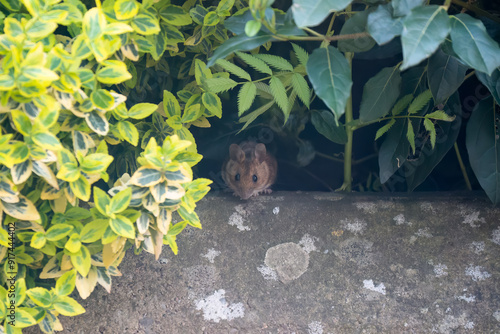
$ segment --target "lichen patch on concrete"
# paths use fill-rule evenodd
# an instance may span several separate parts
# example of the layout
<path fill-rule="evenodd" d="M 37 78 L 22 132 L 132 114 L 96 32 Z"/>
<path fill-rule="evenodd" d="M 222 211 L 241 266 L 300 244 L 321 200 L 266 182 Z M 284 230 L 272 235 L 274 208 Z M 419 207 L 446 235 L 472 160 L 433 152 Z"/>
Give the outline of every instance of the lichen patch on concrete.
<path fill-rule="evenodd" d="M 276 281 L 278 280 L 278 276 L 276 271 L 266 265 L 262 265 L 258 267 L 257 268 L 257 269 L 262 275 L 265 280 L 272 280 Z"/>
<path fill-rule="evenodd" d="M 230 304 L 226 301 L 225 296 L 225 289 L 221 289 L 214 292 L 213 294 L 201 299 L 195 301 L 196 309 L 198 310 L 202 310 L 204 319 L 210 321 L 218 323 L 222 320 L 226 320 L 230 321 L 236 318 L 240 318 L 244 316 L 244 305 L 241 303 L 236 303 Z"/>
<path fill-rule="evenodd" d="M 308 253 L 312 252 L 313 251 L 318 251 L 317 247 L 315 246 L 315 242 L 319 241 L 319 238 L 312 236 L 308 234 L 305 234 L 299 242 L 298 244 Z"/>
<path fill-rule="evenodd" d="M 289 242 L 290 243 L 285 243 L 269 248 L 266 253 L 265 262 L 266 265 L 277 272 L 279 278 L 283 283 L 287 283 L 300 277 L 307 270 L 309 263 L 309 255 L 302 247 L 297 244 Z"/>
<path fill-rule="evenodd" d="M 376 212 L 377 212 L 377 207 L 375 203 L 371 202 L 356 202 L 358 203 L 354 203 L 354 204 L 358 210 L 361 210 L 365 212 L 366 213 L 372 214 Z"/>
<path fill-rule="evenodd" d="M 360 234 L 364 234 L 363 233 L 367 226 L 367 224 L 364 220 L 356 218 L 352 219 L 341 220 L 341 226 L 346 230 L 356 235 Z"/>
<path fill-rule="evenodd" d="M 463 208 L 460 212 L 460 213 L 463 218 L 462 224 L 469 224 L 472 228 L 476 228 L 480 226 L 480 224 L 482 224 L 486 223 L 485 219 L 483 217 L 479 217 L 480 213 L 480 211 L 472 211 L 469 209 Z"/>
<path fill-rule="evenodd" d="M 481 281 L 491 277 L 491 274 L 486 271 L 484 267 L 479 266 L 475 266 L 471 264 L 467 267 L 465 273 L 467 276 L 471 276 L 473 281 Z"/>
<path fill-rule="evenodd" d="M 412 224 L 411 222 L 406 220 L 405 216 L 402 214 L 400 214 L 396 216 L 392 219 L 396 222 L 396 225 L 403 225 L 403 224 L 411 226 Z"/>
<path fill-rule="evenodd" d="M 279 214 L 280 210 L 279 206 L 277 206 L 273 208 L 273 214 L 275 214 L 275 215 Z"/>
<path fill-rule="evenodd" d="M 363 285 L 366 289 L 380 293 L 384 295 L 386 294 L 386 289 L 384 284 L 382 283 L 381 283 L 376 286 L 373 281 L 372 279 L 368 280 L 363 280 Z"/>
<path fill-rule="evenodd" d="M 323 334 L 324 331 L 322 323 L 318 321 L 314 321 L 308 324 L 308 334 Z"/>
<path fill-rule="evenodd" d="M 492 232 L 492 242 L 494 242 L 496 244 L 500 245 L 500 227 L 498 228 Z"/>
<path fill-rule="evenodd" d="M 444 264 L 438 263 L 440 264 L 435 265 L 433 270 L 435 274 L 436 277 L 443 277 L 448 275 L 448 273 L 446 270 L 449 268 Z"/>
<path fill-rule="evenodd" d="M 468 303 L 471 303 L 476 301 L 476 297 L 474 295 L 470 294 L 469 295 L 465 294 L 457 297 L 455 297 L 459 300 L 462 300 Z"/>
<path fill-rule="evenodd" d="M 201 256 L 207 258 L 210 263 L 214 263 L 215 258 L 221 254 L 221 252 L 216 250 L 213 248 L 212 248 L 208 250 L 206 254 L 202 254 Z"/>
<path fill-rule="evenodd" d="M 481 254 L 485 249 L 485 242 L 483 241 L 474 241 L 469 245 L 469 249 L 476 254 Z"/>

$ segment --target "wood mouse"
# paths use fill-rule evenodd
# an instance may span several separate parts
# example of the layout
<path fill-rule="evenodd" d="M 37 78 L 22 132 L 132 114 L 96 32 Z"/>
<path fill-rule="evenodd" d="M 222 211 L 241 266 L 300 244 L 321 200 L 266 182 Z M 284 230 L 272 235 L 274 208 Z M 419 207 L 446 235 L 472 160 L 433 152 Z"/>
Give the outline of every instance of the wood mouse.
<path fill-rule="evenodd" d="M 264 144 L 250 141 L 240 143 L 240 145 L 232 144 L 229 149 L 229 157 L 224 163 L 222 169 L 222 177 L 226 184 L 234 191 L 234 195 L 246 200 L 252 196 L 256 196 L 260 193 L 272 193 L 270 186 L 274 183 L 277 173 L 277 163 L 275 158 L 267 152 Z"/>

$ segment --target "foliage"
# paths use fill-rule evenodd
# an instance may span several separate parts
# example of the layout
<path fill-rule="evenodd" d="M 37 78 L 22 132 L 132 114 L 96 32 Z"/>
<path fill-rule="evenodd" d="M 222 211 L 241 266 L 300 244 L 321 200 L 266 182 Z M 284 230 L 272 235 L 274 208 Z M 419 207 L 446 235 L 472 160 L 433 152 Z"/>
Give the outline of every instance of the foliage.
<path fill-rule="evenodd" d="M 37 324 L 44 333 L 62 330 L 58 315 L 75 316 L 85 311 L 70 295 L 76 287 L 81 298 L 87 298 L 99 282 L 109 293 L 113 276 L 121 275 L 118 269 L 127 249 L 134 246 L 137 252 L 144 250 L 159 257 L 165 244 L 177 255 L 176 237 L 188 225 L 201 228 L 201 222 L 195 211 L 196 204 L 209 190 L 210 179 L 193 179 L 192 167 L 201 161 L 189 126 L 209 127 L 208 117 L 221 116 L 222 105 L 217 92 L 208 91 L 205 81 L 215 77 L 199 57 L 228 38 L 222 21 L 237 9 L 232 0 L 220 1 L 206 8 L 191 0 L 179 6 L 166 1 L 105 0 L 88 9 L 80 0 L 9 0 L 1 2 L 0 27 L 4 33 L 0 37 L 0 215 L 3 227 L 0 231 L 0 257 L 4 265 L 1 277 L 4 287 L 0 287 L 0 316 L 4 333 L 20 333 L 22 328 Z M 150 88 L 149 71 L 168 70 L 168 57 L 182 63 L 176 75 L 182 82 L 174 87 L 171 83 L 162 86 L 163 102 L 143 95 Z M 124 152 L 134 152 L 133 160 L 121 174 L 109 167 L 123 156 L 111 153 L 115 147 Z M 114 186 L 107 192 L 106 182 Z"/>
<path fill-rule="evenodd" d="M 375 139 L 383 138 L 379 153 L 380 181 L 390 186 L 405 179 L 408 189 L 412 190 L 423 182 L 456 141 L 462 119 L 461 104 L 457 90 L 466 78 L 466 71 L 472 70 L 467 77 L 475 73 L 496 99 L 490 103 L 480 102 L 474 111 L 477 116 L 472 117 L 467 132 L 467 149 L 471 158 L 471 165 L 481 185 L 494 203 L 500 202 L 500 185 L 498 171 L 500 155 L 492 153 L 498 145 L 498 123 L 497 116 L 500 56 L 500 47 L 487 31 L 482 21 L 461 11 L 460 3 L 451 0 L 442 5 L 426 4 L 419 0 L 411 1 L 393 0 L 384 4 L 368 0 L 361 4 L 353 4 L 349 1 L 314 0 L 310 1 L 294 0 L 286 15 L 271 6 L 274 1 L 251 1 L 248 9 L 242 10 L 226 21 L 226 27 L 236 34 L 216 49 L 207 65 L 228 64 L 223 58 L 233 53 L 260 72 L 272 75 L 266 67 L 248 62 L 241 52 L 274 42 L 293 41 L 322 41 L 320 48 L 307 43 L 307 49 L 313 49 L 309 56 L 302 48 L 301 54 L 296 53 L 298 46 L 294 44 L 295 53 L 291 58 L 305 59 L 304 68 L 313 90 L 313 99 L 319 97 L 332 115 L 328 117 L 326 111 L 310 110 L 310 118 L 317 131 L 333 142 L 345 144 L 344 161 L 344 183 L 340 190 L 351 190 L 352 134 L 356 130 L 375 123 L 386 121 L 378 130 Z M 391 56 L 395 47 L 400 47 L 402 61 L 394 66 L 383 68 L 365 84 L 359 111 L 359 118 L 354 119 L 351 95 L 352 60 L 355 54 L 363 52 L 366 58 L 377 44 L 377 53 L 386 52 Z M 274 89 L 269 90 L 271 101 L 239 119 L 246 125 L 271 107 L 273 99 L 282 109 L 285 104 L 283 91 L 275 82 Z M 251 83 L 245 83 L 240 92 L 239 113 L 248 109 L 255 92 Z M 306 87 L 302 84 L 293 86 L 295 93 L 305 95 Z M 478 8 L 471 7 L 479 14 L 495 20 L 493 16 Z M 253 58 L 277 56 L 262 51 Z M 301 100 L 306 109 L 313 102 Z M 236 83 L 224 87 L 230 90 Z M 241 77 L 241 73 L 232 72 L 228 72 Z M 291 112 L 286 112 L 285 122 Z"/>

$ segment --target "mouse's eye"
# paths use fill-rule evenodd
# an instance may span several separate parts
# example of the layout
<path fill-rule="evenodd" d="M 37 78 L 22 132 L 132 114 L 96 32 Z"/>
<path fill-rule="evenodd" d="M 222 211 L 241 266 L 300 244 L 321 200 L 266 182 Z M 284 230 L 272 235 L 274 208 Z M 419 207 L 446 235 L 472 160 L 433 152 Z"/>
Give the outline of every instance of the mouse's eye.
<path fill-rule="evenodd" d="M 235 175 L 235 180 L 238 181 L 240 180 L 240 174 L 239 173 Z"/>
<path fill-rule="evenodd" d="M 252 180 L 253 178 L 253 182 L 257 182 L 258 179 L 256 175 L 253 175 Z"/>

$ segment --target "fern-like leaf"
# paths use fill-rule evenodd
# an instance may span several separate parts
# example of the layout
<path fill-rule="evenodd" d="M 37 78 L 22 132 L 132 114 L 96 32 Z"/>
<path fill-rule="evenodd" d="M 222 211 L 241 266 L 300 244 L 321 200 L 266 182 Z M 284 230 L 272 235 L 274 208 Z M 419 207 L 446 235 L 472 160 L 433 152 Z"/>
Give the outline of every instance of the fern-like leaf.
<path fill-rule="evenodd" d="M 407 94 L 409 95 L 406 95 L 396 102 L 396 103 L 392 109 L 391 113 L 394 117 L 395 116 L 399 114 L 404 110 L 405 110 L 412 100 L 413 99 L 413 95 L 411 94 Z"/>
<path fill-rule="evenodd" d="M 270 89 L 274 99 L 279 107 L 281 108 L 285 115 L 286 117 L 286 112 L 288 108 L 288 99 L 285 87 L 279 78 L 275 76 L 273 76 L 270 80 Z"/>
<path fill-rule="evenodd" d="M 233 80 L 228 78 L 212 78 L 210 79 L 206 79 L 205 84 L 205 85 L 209 90 L 210 92 L 214 93 L 218 93 L 227 91 L 235 87 L 238 83 Z"/>
<path fill-rule="evenodd" d="M 444 121 L 449 122 L 453 121 L 455 118 L 455 116 L 451 116 L 447 114 L 442 110 L 439 110 L 435 111 L 426 115 L 425 118 Z"/>
<path fill-rule="evenodd" d="M 434 123 L 429 119 L 427 118 L 425 118 L 423 123 L 426 130 L 429 132 L 432 149 L 434 149 L 436 140 L 436 132 Z"/>
<path fill-rule="evenodd" d="M 409 142 L 412 149 L 412 153 L 415 154 L 416 149 L 415 142 L 415 136 L 413 126 L 411 121 L 409 119 L 408 121 L 407 138 Z"/>
<path fill-rule="evenodd" d="M 301 101 L 305 104 L 307 108 L 309 108 L 310 102 L 310 89 L 306 81 L 303 76 L 297 73 L 294 73 L 292 77 L 292 81 L 291 81 L 293 89 L 293 90 L 297 95 Z"/>
<path fill-rule="evenodd" d="M 418 112 L 422 110 L 427 104 L 432 97 L 432 93 L 431 93 L 430 89 L 428 89 L 417 96 L 412 102 L 408 108 L 408 112 L 409 114 L 413 114 Z"/>
<path fill-rule="evenodd" d="M 257 88 L 254 83 L 250 82 L 246 82 L 241 88 L 238 94 L 238 116 L 240 116 L 246 111 L 250 108 L 256 96 Z"/>
<path fill-rule="evenodd" d="M 273 100 L 273 96 L 270 89 L 269 85 L 268 85 L 263 82 L 257 82 L 255 83 L 254 83 L 257 89 L 257 95 L 258 95 L 263 98 L 269 100 Z"/>
<path fill-rule="evenodd" d="M 254 56 L 266 62 L 269 65 L 279 70 L 286 71 L 293 71 L 293 66 L 285 59 L 279 56 L 267 54 L 259 54 Z"/>
<path fill-rule="evenodd" d="M 293 43 L 292 42 L 292 46 L 296 55 L 298 60 L 299 60 L 300 64 L 304 66 L 304 68 L 307 64 L 309 55 L 308 54 L 303 48 Z"/>
<path fill-rule="evenodd" d="M 383 126 L 377 130 L 376 134 L 375 139 L 376 140 L 386 133 L 395 123 L 396 121 L 395 119 L 391 119 L 390 121 Z"/>
<path fill-rule="evenodd" d="M 288 99 L 288 107 L 286 111 L 285 113 L 284 111 L 284 123 L 282 124 L 286 124 L 296 99 L 297 95 L 295 91 L 292 91 L 289 96 Z"/>
<path fill-rule="evenodd" d="M 245 122 L 244 126 L 242 128 L 239 132 L 243 131 L 249 125 L 259 116 L 268 110 L 273 106 L 274 102 L 275 101 L 273 101 L 268 102 L 268 103 L 253 111 L 247 115 L 239 119 L 239 123 L 241 123 Z"/>
<path fill-rule="evenodd" d="M 240 52 L 236 52 L 237 55 L 246 63 L 252 67 L 256 70 L 265 74 L 267 74 L 272 75 L 272 71 L 270 67 L 263 61 L 250 54 Z"/>
<path fill-rule="evenodd" d="M 241 78 L 246 80 L 251 81 L 251 77 L 250 74 L 238 66 L 232 63 L 225 59 L 218 59 L 216 62 L 217 65 L 219 65 L 225 70 Z"/>

